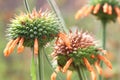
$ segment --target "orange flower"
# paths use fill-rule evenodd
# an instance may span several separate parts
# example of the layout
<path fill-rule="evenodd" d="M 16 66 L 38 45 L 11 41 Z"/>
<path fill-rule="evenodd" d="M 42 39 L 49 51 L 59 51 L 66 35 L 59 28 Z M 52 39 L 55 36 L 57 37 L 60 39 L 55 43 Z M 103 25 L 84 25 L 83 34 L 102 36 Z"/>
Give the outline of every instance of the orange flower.
<path fill-rule="evenodd" d="M 12 41 L 11 41 L 7 44 L 5 49 L 4 51 L 4 55 L 7 56 L 13 52 L 14 48 L 18 45 L 17 49 L 17 53 L 19 53 L 23 52 L 25 46 L 26 47 L 34 48 L 34 54 L 38 54 L 38 47 L 43 47 L 48 43 L 54 39 L 59 32 L 61 30 L 58 27 L 59 25 L 57 17 L 50 11 L 47 11 L 43 12 L 40 10 L 37 12 L 35 8 L 31 13 L 22 13 L 18 16 L 15 16 L 15 18 L 11 20 L 11 23 L 8 29 L 8 33 L 9 37 Z M 68 44 L 70 48 L 70 44 L 67 43 L 67 46 Z M 48 25 L 43 25 L 45 24 L 50 24 Z M 66 42 L 68 42 L 67 40 Z"/>
<path fill-rule="evenodd" d="M 120 14 L 120 9 L 118 4 L 113 4 L 114 0 L 113 2 L 111 1 L 109 2 L 105 1 L 107 2 L 101 1 L 99 2 L 98 0 L 98 3 L 94 3 L 94 1 L 92 0 L 94 5 L 91 5 L 91 4 L 88 6 L 85 5 L 84 7 L 79 10 L 78 11 L 75 15 L 75 19 L 77 20 L 83 17 L 85 17 L 89 15 L 90 14 L 92 14 L 98 17 L 98 19 L 104 20 L 105 19 L 107 21 L 113 21 L 113 23 L 116 19 L 117 16 L 119 20 Z M 115 3 L 118 3 L 116 0 Z"/>
<path fill-rule="evenodd" d="M 60 34 L 57 39 L 55 49 L 52 55 L 54 56 L 52 57 L 58 57 L 56 58 L 58 62 L 58 67 L 59 65 L 62 69 L 61 71 L 64 73 L 68 71 L 69 70 L 75 70 L 75 71 L 79 68 L 85 67 L 83 68 L 86 69 L 91 73 L 92 80 L 96 80 L 97 78 L 95 71 L 93 66 L 95 66 L 98 72 L 98 73 L 102 75 L 103 74 L 102 72 L 102 68 L 100 66 L 100 62 L 101 60 L 104 61 L 107 66 L 112 69 L 112 65 L 108 59 L 102 55 L 99 54 L 101 53 L 105 54 L 104 55 L 108 53 L 107 51 L 97 47 L 93 37 L 87 33 L 81 32 L 83 31 L 79 32 L 78 31 L 77 29 L 75 33 L 71 33 L 73 32 L 71 30 L 69 35 L 63 34 L 62 35 Z M 66 45 L 65 43 L 66 39 L 65 41 L 66 37 L 69 42 L 70 40 L 71 46 L 70 50 Z M 70 80 L 70 77 L 67 77 L 68 80 Z M 55 72 L 54 75 L 56 76 Z M 62 38 L 60 37 L 61 36 L 62 36 Z M 54 78 L 56 78 L 55 76 Z M 70 37 L 67 37 L 68 36 Z"/>

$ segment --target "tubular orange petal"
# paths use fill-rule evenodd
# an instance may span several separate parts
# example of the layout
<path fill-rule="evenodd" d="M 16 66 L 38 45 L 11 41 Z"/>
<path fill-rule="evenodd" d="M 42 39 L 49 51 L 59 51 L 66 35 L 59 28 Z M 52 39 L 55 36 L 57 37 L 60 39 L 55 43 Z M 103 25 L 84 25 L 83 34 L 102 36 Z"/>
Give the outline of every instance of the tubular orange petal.
<path fill-rule="evenodd" d="M 56 80 L 56 77 L 57 75 L 54 71 L 51 76 L 51 80 Z"/>
<path fill-rule="evenodd" d="M 73 59 L 71 57 L 67 62 L 63 68 L 62 72 L 66 72 L 70 65 L 73 61 Z"/>
<path fill-rule="evenodd" d="M 53 72 L 51 76 L 51 80 L 56 80 L 56 78 L 57 74 L 55 73 L 59 72 L 61 67 L 58 66 L 55 70 L 57 72 Z"/>
<path fill-rule="evenodd" d="M 98 73 L 102 75 L 102 69 L 99 64 L 101 62 L 99 60 L 95 62 L 95 66 L 98 72 Z"/>
<path fill-rule="evenodd" d="M 85 11 L 84 16 L 88 16 L 92 11 L 94 8 L 94 6 L 89 6 L 91 7 L 87 7 L 89 8 Z"/>
<path fill-rule="evenodd" d="M 106 13 L 108 12 L 108 3 L 105 3 L 103 6 L 103 12 Z"/>
<path fill-rule="evenodd" d="M 87 68 L 90 72 L 94 70 L 93 69 L 90 64 L 88 60 L 85 58 L 83 58 L 84 64 L 85 64 Z"/>
<path fill-rule="evenodd" d="M 98 50 L 104 54 L 108 54 L 108 52 L 107 51 L 102 49 L 103 48 L 98 48 Z"/>
<path fill-rule="evenodd" d="M 34 43 L 34 54 L 38 54 L 38 40 L 39 39 L 35 38 Z"/>
<path fill-rule="evenodd" d="M 93 58 L 94 60 L 95 57 L 92 53 L 91 58 Z"/>
<path fill-rule="evenodd" d="M 118 16 L 117 19 L 120 24 L 120 16 Z"/>
<path fill-rule="evenodd" d="M 112 6 L 110 4 L 108 7 L 108 14 L 111 15 L 112 13 Z"/>
<path fill-rule="evenodd" d="M 85 6 L 83 7 L 79 10 L 78 11 L 75 16 L 76 21 L 77 20 L 81 18 L 83 16 L 84 12 L 88 7 L 89 6 Z"/>
<path fill-rule="evenodd" d="M 68 70 L 67 73 L 67 79 L 65 80 L 71 80 L 72 72 L 73 71 Z"/>
<path fill-rule="evenodd" d="M 64 42 L 67 47 L 71 49 L 71 45 L 70 41 L 66 35 L 66 34 L 60 32 L 58 35 Z"/>
<path fill-rule="evenodd" d="M 120 16 L 120 10 L 117 6 L 114 8 L 116 13 L 117 13 L 118 16 Z"/>
<path fill-rule="evenodd" d="M 13 51 L 15 47 L 19 41 L 20 37 L 19 37 L 15 39 L 9 48 L 8 53 L 8 55 L 13 52 Z"/>
<path fill-rule="evenodd" d="M 24 38 L 22 37 L 19 42 L 17 50 L 18 53 L 21 53 L 24 49 L 23 42 L 24 44 Z"/>
<path fill-rule="evenodd" d="M 4 56 L 8 56 L 9 53 L 8 52 L 9 48 L 13 42 L 15 40 L 10 40 L 6 46 L 6 48 L 4 50 Z"/>
<path fill-rule="evenodd" d="M 94 9 L 93 12 L 95 14 L 97 14 L 101 6 L 101 4 L 97 4 Z"/>
<path fill-rule="evenodd" d="M 90 72 L 92 73 L 91 74 L 92 80 L 96 80 L 96 74 L 94 70 Z"/>
<path fill-rule="evenodd" d="M 107 66 L 111 69 L 112 69 L 112 65 L 110 61 L 108 59 L 101 55 L 98 55 L 98 57 L 99 59 L 104 61 Z"/>

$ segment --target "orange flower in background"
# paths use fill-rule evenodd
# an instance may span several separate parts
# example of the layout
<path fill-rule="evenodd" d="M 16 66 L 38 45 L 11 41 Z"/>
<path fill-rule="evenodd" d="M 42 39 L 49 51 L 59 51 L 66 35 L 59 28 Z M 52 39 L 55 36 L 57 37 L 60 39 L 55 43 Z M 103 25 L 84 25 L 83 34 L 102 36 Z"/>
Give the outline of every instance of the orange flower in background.
<path fill-rule="evenodd" d="M 81 18 L 90 15 L 88 14 L 92 14 L 98 17 L 98 19 L 109 21 L 114 21 L 115 23 L 117 17 L 120 23 L 120 8 L 119 1 L 115 0 L 90 0 L 89 3 L 89 5 L 86 5 L 79 10 L 78 11 L 75 16 L 76 21 L 77 20 Z"/>
<path fill-rule="evenodd" d="M 77 29 L 75 33 L 72 33 L 71 30 L 69 35 L 67 35 L 63 33 L 65 38 L 63 40 L 63 35 L 58 36 L 58 39 L 57 39 L 54 51 L 52 55 L 56 58 L 59 68 L 59 71 L 57 66 L 56 70 L 57 69 L 56 71 L 55 69 L 56 73 L 54 72 L 51 76 L 51 80 L 56 80 L 57 73 L 60 71 L 64 73 L 66 73 L 67 72 L 67 75 L 70 75 L 72 74 L 72 72 L 68 72 L 70 70 L 71 71 L 77 71 L 78 66 L 80 68 L 84 67 L 83 68 L 88 70 L 91 74 L 92 80 L 96 80 L 97 78 L 95 70 L 93 66 L 95 66 L 99 74 L 101 75 L 104 73 L 102 73 L 103 71 L 100 65 L 100 61 L 102 60 L 110 69 L 112 69 L 112 65 L 108 59 L 103 55 L 101 55 L 101 53 L 106 54 L 107 54 L 107 51 L 102 49 L 98 47 L 97 46 L 96 42 L 93 37 L 89 33 L 85 32 L 78 32 Z M 71 80 L 71 77 L 69 76 L 67 76 L 67 79 L 65 80 Z M 66 41 L 68 41 L 67 43 L 69 43 L 71 48 L 69 48 L 69 47 L 66 43 Z"/>

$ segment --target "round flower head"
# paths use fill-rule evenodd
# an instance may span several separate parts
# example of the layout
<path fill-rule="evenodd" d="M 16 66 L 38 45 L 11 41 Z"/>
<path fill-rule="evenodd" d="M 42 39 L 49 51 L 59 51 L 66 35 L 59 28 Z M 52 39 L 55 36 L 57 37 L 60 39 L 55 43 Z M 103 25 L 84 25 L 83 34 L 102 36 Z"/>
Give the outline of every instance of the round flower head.
<path fill-rule="evenodd" d="M 89 3 L 90 4 L 83 7 L 76 13 L 75 18 L 78 19 L 82 17 L 82 16 L 86 16 L 90 14 L 90 13 L 98 17 L 98 19 L 102 20 L 103 21 L 107 21 L 105 22 L 111 21 L 115 22 L 117 17 L 119 21 L 120 17 L 120 8 L 119 1 L 117 0 L 90 0 Z"/>
<path fill-rule="evenodd" d="M 22 52 L 24 50 L 24 46 L 27 47 L 34 47 L 34 53 L 37 54 L 38 54 L 38 47 L 43 47 L 47 43 L 54 39 L 55 36 L 59 33 L 59 29 L 58 26 L 59 28 L 58 20 L 53 12 L 48 11 L 42 12 L 41 10 L 37 12 L 35 9 L 31 12 L 33 13 L 26 13 L 28 14 L 22 13 L 21 15 L 17 16 L 13 19 L 11 21 L 10 28 L 9 26 L 7 33 L 8 31 L 8 36 L 11 40 L 8 43 L 4 51 L 4 55 L 7 56 L 11 53 L 12 53 L 14 48 L 15 48 L 16 45 L 18 45 L 17 49 L 18 53 Z"/>
<path fill-rule="evenodd" d="M 63 33 L 60 34 L 56 42 L 55 49 L 52 55 L 54 56 L 52 57 L 56 57 L 59 68 L 57 66 L 57 68 L 56 72 L 60 71 L 65 72 L 68 70 L 74 71 L 73 70 L 77 71 L 77 68 L 80 67 L 80 68 L 83 67 L 84 69 L 88 69 L 91 73 L 92 77 L 92 80 L 96 80 L 96 77 L 94 69 L 92 65 L 95 65 L 96 67 L 96 68 L 101 75 L 102 73 L 102 69 L 99 64 L 100 64 L 100 60 L 104 61 L 107 66 L 112 69 L 112 66 L 110 62 L 104 56 L 100 55 L 102 53 L 106 54 L 107 53 L 106 50 L 104 50 L 100 48 L 97 47 L 96 42 L 93 37 L 94 36 L 92 36 L 87 32 L 78 32 L 77 29 L 75 33 L 72 33 L 71 30 L 69 35 L 67 35 Z M 57 77 L 56 76 L 54 72 L 51 77 L 51 80 L 55 80 L 53 78 Z"/>

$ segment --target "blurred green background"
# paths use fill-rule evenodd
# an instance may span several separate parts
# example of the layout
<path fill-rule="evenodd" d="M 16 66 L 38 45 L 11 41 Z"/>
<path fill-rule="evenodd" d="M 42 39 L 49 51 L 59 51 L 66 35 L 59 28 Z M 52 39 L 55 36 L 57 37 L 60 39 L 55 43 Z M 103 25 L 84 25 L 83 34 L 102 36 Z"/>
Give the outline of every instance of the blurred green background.
<path fill-rule="evenodd" d="M 22 11 L 26 12 L 23 2 L 23 0 L 0 0 L 0 39 L 0 54 L 0 80 L 31 80 L 30 71 L 31 59 L 31 55 L 32 51 L 28 48 L 27 47 L 23 53 L 18 55 L 16 52 L 16 51 L 8 57 L 4 57 L 3 52 L 4 49 L 8 41 L 7 37 L 6 36 L 6 30 L 8 27 L 9 22 L 10 24 L 10 20 L 15 14 L 19 14 Z M 100 21 L 95 18 L 94 16 L 90 15 L 89 16 L 77 21 L 74 18 L 74 16 L 78 9 L 79 9 L 88 2 L 86 1 L 88 0 L 55 0 L 57 3 L 63 16 L 63 17 L 68 28 L 71 29 L 75 30 L 77 28 L 80 30 L 88 31 L 93 34 L 100 43 L 101 46 L 101 41 L 102 27 Z M 120 64 L 120 25 L 116 20 L 116 24 L 112 22 L 107 25 L 107 50 L 110 51 L 108 56 L 107 54 L 107 56 L 111 61 L 113 65 L 113 69 L 112 71 L 106 68 L 106 65 L 104 68 L 105 75 L 106 79 L 104 80 L 120 80 L 120 68 L 119 70 Z M 46 9 L 50 9 L 50 8 L 46 0 L 28 0 L 30 5 L 30 8 L 37 8 L 38 11 L 41 7 L 44 11 Z M 47 54 L 48 53 L 49 54 L 52 52 L 48 50 Z M 47 62 L 46 65 L 47 67 L 44 68 L 50 68 L 47 66 L 48 64 Z M 48 73 L 51 74 L 51 73 L 52 72 Z M 50 78 L 46 79 L 47 80 Z M 47 72 L 47 69 L 46 70 Z"/>

